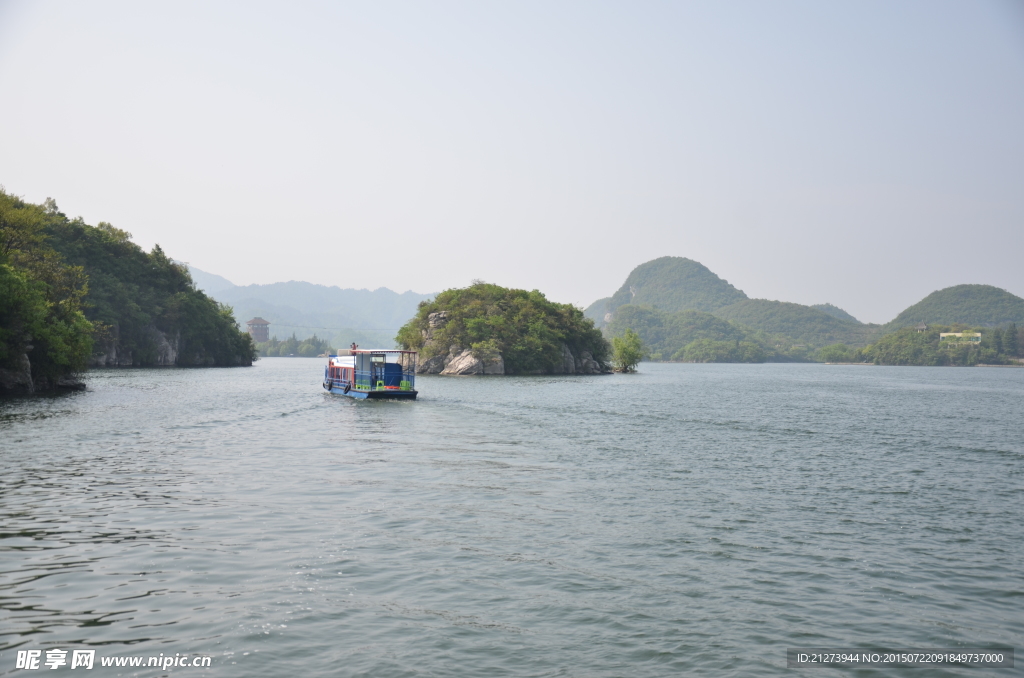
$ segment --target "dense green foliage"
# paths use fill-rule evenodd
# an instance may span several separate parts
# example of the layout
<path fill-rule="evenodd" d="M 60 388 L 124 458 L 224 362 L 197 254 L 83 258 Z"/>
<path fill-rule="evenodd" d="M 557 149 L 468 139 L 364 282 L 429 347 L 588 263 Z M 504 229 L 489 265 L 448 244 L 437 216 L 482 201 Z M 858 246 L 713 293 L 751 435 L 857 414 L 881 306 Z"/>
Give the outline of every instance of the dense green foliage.
<path fill-rule="evenodd" d="M 978 364 L 1011 364 L 1019 362 L 1024 344 L 1024 330 L 1012 323 L 1004 328 L 974 328 L 961 324 L 948 326 L 934 325 L 921 333 L 911 326 L 886 335 L 873 344 L 857 349 L 841 344 L 826 346 L 817 351 L 815 358 L 822 362 L 838 363 L 843 362 L 870 362 L 883 365 L 950 366 L 968 366 Z M 970 343 L 957 338 L 949 338 L 940 342 L 940 334 L 946 332 L 978 332 L 982 335 L 980 343 Z"/>
<path fill-rule="evenodd" d="M 628 327 L 622 337 L 613 337 L 612 341 L 613 353 L 613 361 L 616 371 L 623 372 L 635 372 L 637 366 L 644 356 L 644 349 L 642 341 L 638 333 Z"/>
<path fill-rule="evenodd" d="M 326 353 L 333 353 L 335 349 L 330 346 L 327 340 L 318 338 L 315 333 L 309 338 L 302 340 L 297 339 L 294 332 L 291 337 L 283 341 L 279 341 L 275 335 L 270 341 L 256 344 L 257 350 L 261 356 L 272 357 L 278 356 L 283 357 L 316 357 Z"/>
<path fill-rule="evenodd" d="M 400 329 L 396 340 L 404 349 L 421 350 L 421 359 L 427 359 L 456 346 L 470 348 L 480 356 L 498 352 L 503 356 L 506 374 L 553 372 L 562 360 L 562 343 L 577 357 L 587 350 L 600 364 L 607 362 L 610 348 L 600 332 L 581 310 L 571 305 L 551 302 L 540 292 L 511 289 L 480 282 L 466 288 L 445 290 L 432 301 L 421 303 L 416 316 Z M 429 328 L 428 316 L 435 312 L 445 312 L 447 319 L 443 327 Z M 425 341 L 428 334 L 432 337 L 430 342 Z"/>
<path fill-rule="evenodd" d="M 92 345 L 91 335 L 93 328 L 83 313 L 82 300 L 87 290 L 86 279 L 82 268 L 67 264 L 49 241 L 45 231 L 47 216 L 39 206 L 26 203 L 0 189 L 0 370 L 21 372 L 27 355 L 31 378 L 38 389 L 54 388 L 60 379 L 85 369 Z"/>
<path fill-rule="evenodd" d="M 860 362 L 864 362 L 862 350 L 860 353 L 844 344 L 838 343 L 823 347 L 816 352 L 815 357 L 818 361 L 827 363 Z"/>
<path fill-rule="evenodd" d="M 822 311 L 840 320 L 861 324 L 854 316 L 842 309 L 830 303 L 826 303 L 824 304 L 819 304 L 811 305 L 812 308 Z"/>
<path fill-rule="evenodd" d="M 922 333 L 910 327 L 898 330 L 883 337 L 875 343 L 851 353 L 852 360 L 873 362 L 880 365 L 959 366 L 970 366 L 978 364 L 1006 364 L 1018 362 L 1022 353 L 1021 348 L 1024 344 L 1024 329 L 1011 324 L 1003 328 L 980 328 L 959 324 L 950 326 L 934 325 Z M 981 342 L 977 344 L 955 340 L 940 341 L 940 332 L 981 332 Z"/>
<path fill-rule="evenodd" d="M 669 312 L 692 310 L 710 312 L 727 305 L 746 299 L 746 295 L 696 261 L 679 257 L 661 257 L 638 266 L 630 274 L 623 285 L 607 303 L 607 310 L 615 312 L 625 304 L 647 305 Z"/>
<path fill-rule="evenodd" d="M 803 351 L 792 349 L 792 342 L 782 337 L 773 337 L 699 311 L 687 311 L 671 313 L 644 306 L 629 305 L 620 307 L 605 330 L 612 338 L 623 336 L 629 330 L 637 331 L 650 359 L 695 362 L 745 362 L 786 361 L 803 358 Z"/>
<path fill-rule="evenodd" d="M 950 287 L 934 292 L 902 312 L 892 321 L 884 326 L 887 332 L 923 322 L 929 324 L 944 324 L 963 323 L 974 326 L 993 327 L 1009 323 L 1024 324 L 1024 299 L 999 288 L 988 285 L 967 284 Z"/>
<path fill-rule="evenodd" d="M 758 343 L 750 341 L 716 341 L 709 339 L 700 339 L 686 345 L 679 356 L 683 361 L 703 363 L 716 362 L 741 363 L 762 363 L 767 361 L 769 357 L 769 351 L 765 347 Z"/>
<path fill-rule="evenodd" d="M 71 263 L 82 267 L 89 279 L 86 316 L 101 328 L 97 349 L 106 352 L 116 352 L 119 364 L 150 365 L 157 363 L 159 332 L 178 348 L 175 363 L 180 366 L 224 366 L 250 364 L 255 357 L 255 349 L 248 334 L 239 330 L 230 307 L 220 304 L 195 288 L 186 267 L 169 259 L 158 245 L 148 254 L 129 239 L 131 234 L 102 222 L 96 227 L 85 224 L 81 219 L 70 220 L 58 211 L 52 201 L 48 205 L 46 231 L 55 248 Z"/>
<path fill-rule="evenodd" d="M 719 317 L 771 335 L 780 335 L 788 337 L 798 344 L 813 347 L 818 347 L 836 343 L 858 346 L 866 345 L 878 335 L 878 326 L 866 325 L 855 322 L 841 320 L 819 309 L 794 303 L 756 299 L 750 299 L 716 310 L 715 315 Z"/>
<path fill-rule="evenodd" d="M 605 331 L 613 338 L 623 336 L 628 329 L 637 332 L 650 358 L 656 360 L 682 359 L 673 357 L 688 344 L 699 339 L 724 340 L 745 340 L 748 334 L 741 328 L 707 313 L 694 310 L 670 313 L 647 306 L 628 305 L 620 308 L 615 314 Z"/>

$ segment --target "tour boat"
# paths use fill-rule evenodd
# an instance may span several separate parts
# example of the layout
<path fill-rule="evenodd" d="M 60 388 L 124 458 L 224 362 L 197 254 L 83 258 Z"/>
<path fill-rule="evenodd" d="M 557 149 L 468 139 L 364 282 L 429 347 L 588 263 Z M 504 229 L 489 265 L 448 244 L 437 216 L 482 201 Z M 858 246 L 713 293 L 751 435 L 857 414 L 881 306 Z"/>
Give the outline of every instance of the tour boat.
<path fill-rule="evenodd" d="M 359 399 L 415 399 L 417 395 L 415 388 L 415 378 L 417 351 L 382 349 L 361 349 L 354 346 L 349 350 L 338 351 L 337 355 L 329 355 L 325 369 L 323 386 L 329 393 L 343 395 Z"/>

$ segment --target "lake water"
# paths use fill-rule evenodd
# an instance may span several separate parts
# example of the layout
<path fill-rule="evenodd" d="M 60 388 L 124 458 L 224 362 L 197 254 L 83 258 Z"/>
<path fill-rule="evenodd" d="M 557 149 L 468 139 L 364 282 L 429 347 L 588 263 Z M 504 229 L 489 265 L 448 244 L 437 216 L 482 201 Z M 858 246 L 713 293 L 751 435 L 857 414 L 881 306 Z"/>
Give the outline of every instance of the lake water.
<path fill-rule="evenodd" d="M 1017 669 L 818 670 L 808 674 L 786 667 L 786 647 L 1023 647 L 1024 638 L 1024 370 L 786 365 L 642 364 L 640 374 L 592 377 L 418 378 L 421 399 L 413 403 L 359 401 L 323 394 L 321 359 L 262 359 L 253 368 L 95 371 L 87 375 L 88 391 L 60 397 L 0 403 L 0 674 L 14 673 L 17 649 L 92 648 L 100 655 L 212 654 L 212 669 L 98 669 L 95 675 L 354 676 L 543 676 L 1020 675 Z"/>

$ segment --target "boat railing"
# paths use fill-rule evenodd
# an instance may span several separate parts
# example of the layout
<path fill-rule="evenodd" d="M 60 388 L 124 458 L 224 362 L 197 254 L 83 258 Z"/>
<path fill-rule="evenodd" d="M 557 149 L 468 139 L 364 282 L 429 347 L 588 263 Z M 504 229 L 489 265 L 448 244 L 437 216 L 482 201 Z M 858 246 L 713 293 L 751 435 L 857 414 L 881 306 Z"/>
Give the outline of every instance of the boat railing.
<path fill-rule="evenodd" d="M 414 390 L 415 384 L 415 373 L 403 371 L 400 375 L 389 375 L 384 379 L 379 373 L 375 379 L 373 372 L 356 370 L 352 381 L 326 376 L 329 387 L 344 389 L 347 386 L 363 391 L 392 390 L 407 391 Z"/>

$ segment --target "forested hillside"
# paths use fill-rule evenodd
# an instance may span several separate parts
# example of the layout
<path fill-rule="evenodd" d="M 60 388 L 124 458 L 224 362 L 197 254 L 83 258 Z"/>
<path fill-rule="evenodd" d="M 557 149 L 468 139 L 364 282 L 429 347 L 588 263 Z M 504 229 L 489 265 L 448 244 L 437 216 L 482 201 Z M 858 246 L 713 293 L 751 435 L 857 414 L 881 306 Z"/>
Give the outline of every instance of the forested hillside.
<path fill-rule="evenodd" d="M 598 327 L 603 327 L 606 315 L 609 311 L 609 303 L 612 297 L 605 297 L 594 302 L 584 310 L 584 315 L 595 322 Z"/>
<path fill-rule="evenodd" d="M 168 258 L 158 245 L 148 254 L 130 240 L 130 234 L 103 222 L 92 227 L 80 219 L 68 219 L 49 198 L 44 205 L 33 205 L 0 191 L 0 264 L 3 268 L 3 293 L 0 314 L 0 358 L 6 371 L 30 369 L 33 389 L 51 386 L 85 369 L 87 365 L 137 365 L 223 366 L 251 364 L 255 351 L 248 335 L 239 329 L 230 309 L 196 290 L 186 268 Z"/>
<path fill-rule="evenodd" d="M 694 310 L 709 312 L 747 298 L 745 294 L 698 262 L 680 257 L 663 257 L 642 264 L 632 271 L 622 286 L 608 301 L 606 310 L 613 313 L 624 304 L 648 305 L 667 312 Z"/>
<path fill-rule="evenodd" d="M 911 327 L 902 328 L 885 336 L 873 344 L 850 354 L 848 360 L 865 361 L 883 365 L 944 366 L 972 366 L 978 364 L 1018 364 L 1024 351 L 1024 330 L 1011 323 L 1004 327 L 972 327 L 962 324 L 929 326 L 926 331 L 919 331 Z M 956 337 L 947 337 L 944 342 L 939 336 L 943 333 L 965 333 L 981 333 L 981 342 L 975 343 Z"/>
<path fill-rule="evenodd" d="M 605 330 L 610 337 L 622 337 L 629 328 L 638 333 L 650 359 L 691 362 L 753 362 L 807 360 L 808 350 L 793 347 L 793 342 L 787 338 L 768 335 L 700 311 L 684 311 L 672 314 L 646 306 L 626 305 L 619 309 Z"/>
<path fill-rule="evenodd" d="M 844 310 L 830 303 L 823 304 L 817 304 L 811 305 L 811 307 L 824 312 L 840 320 L 858 323 L 860 323 L 860 321 L 852 315 Z"/>
<path fill-rule="evenodd" d="M 727 342 L 744 342 L 761 347 L 763 359 L 819 359 L 833 361 L 875 359 L 898 362 L 884 364 L 964 364 L 986 359 L 969 351 L 959 358 L 945 350 L 919 358 L 906 358 L 923 339 L 901 335 L 896 338 L 882 335 L 919 323 L 987 327 L 1010 325 L 1024 326 L 1024 299 L 990 285 L 959 285 L 934 292 L 883 326 L 862 323 L 843 309 L 829 303 L 810 306 L 787 302 L 747 298 L 745 294 L 694 260 L 677 257 L 662 257 L 637 266 L 614 296 L 595 301 L 584 312 L 610 337 L 621 337 L 628 328 L 638 332 L 652 360 L 686 360 L 699 359 L 691 344 L 700 341 L 706 349 L 710 342 L 719 342 L 716 351 L 699 353 L 703 359 L 748 361 L 756 352 L 724 349 Z M 877 342 L 870 356 L 859 350 Z"/>
<path fill-rule="evenodd" d="M 854 321 L 841 320 L 819 309 L 794 303 L 756 299 L 750 299 L 715 310 L 714 315 L 769 334 L 787 336 L 796 343 L 812 347 L 819 347 L 836 343 L 842 343 L 852 346 L 865 346 L 880 334 L 878 326 L 860 324 Z"/>
<path fill-rule="evenodd" d="M 947 288 L 931 293 L 919 302 L 909 307 L 884 326 L 887 332 L 923 322 L 927 324 L 950 324 L 955 323 L 991 327 L 1013 323 L 1024 326 L 1024 299 L 994 286 L 975 284 L 965 284 Z"/>
<path fill-rule="evenodd" d="M 89 280 L 89 289 L 86 299 L 86 316 L 97 326 L 95 350 L 90 362 L 95 365 L 147 366 L 153 365 L 202 366 L 250 365 L 255 355 L 249 334 L 240 330 L 231 310 L 196 289 L 186 268 L 167 257 L 158 244 L 148 254 L 132 241 L 129 233 L 102 222 L 94 228 L 79 219 L 69 220 L 53 206 L 48 213 L 47 232 L 53 245 L 69 263 L 82 267 Z"/>
<path fill-rule="evenodd" d="M 614 296 L 594 302 L 585 312 L 611 337 L 620 337 L 628 327 L 638 332 L 653 360 L 717 360 L 742 361 L 806 359 L 815 349 L 838 342 L 862 347 L 878 336 L 878 326 L 864 325 L 843 310 L 828 303 L 813 307 L 784 302 L 748 299 L 745 294 L 697 262 L 681 257 L 663 257 L 637 266 Z M 701 342 L 702 351 L 698 357 L 694 342 Z M 709 351 L 709 342 L 719 342 L 714 351 Z M 609 312 L 612 317 L 606 326 L 603 321 Z M 748 344 L 742 351 L 736 342 Z M 725 349 L 726 342 L 733 342 L 730 350 Z"/>

